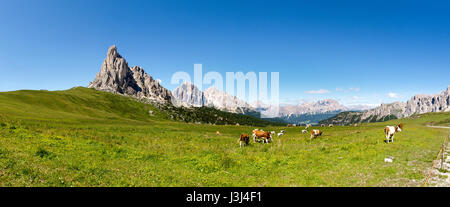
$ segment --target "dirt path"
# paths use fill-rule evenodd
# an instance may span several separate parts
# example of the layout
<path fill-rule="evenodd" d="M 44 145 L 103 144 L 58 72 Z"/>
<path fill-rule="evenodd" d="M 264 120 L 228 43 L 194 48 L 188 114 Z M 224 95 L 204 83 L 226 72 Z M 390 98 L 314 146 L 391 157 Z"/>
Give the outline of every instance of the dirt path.
<path fill-rule="evenodd" d="M 444 162 L 442 162 L 442 155 L 439 156 L 440 159 L 438 159 L 434 169 L 433 168 L 432 173 L 428 181 L 428 186 L 446 187 L 450 187 L 450 145 L 448 142 L 445 149 L 446 149 L 443 153 Z M 428 127 L 435 128 L 439 128 L 450 129 L 450 127 L 438 126 L 426 126 Z M 449 136 L 450 138 L 450 133 Z"/>

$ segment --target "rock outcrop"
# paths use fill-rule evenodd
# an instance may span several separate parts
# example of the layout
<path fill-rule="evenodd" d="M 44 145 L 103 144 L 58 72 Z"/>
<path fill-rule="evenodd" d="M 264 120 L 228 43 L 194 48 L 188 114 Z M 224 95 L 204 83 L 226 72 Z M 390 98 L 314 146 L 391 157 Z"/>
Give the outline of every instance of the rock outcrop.
<path fill-rule="evenodd" d="M 212 86 L 204 91 L 204 99 L 205 97 L 204 105 L 206 106 L 213 107 L 220 110 L 230 112 L 237 113 L 241 113 L 243 114 L 250 110 L 252 110 L 250 105 L 246 102 L 238 98 L 223 91 L 221 91 L 216 88 Z"/>
<path fill-rule="evenodd" d="M 125 59 L 118 53 L 115 45 L 109 48 L 107 55 L 101 67 L 100 71 L 96 76 L 93 82 L 90 83 L 88 87 L 103 91 L 115 93 L 132 96 L 138 98 L 142 98 L 154 101 L 166 103 L 171 101 L 172 97 L 171 92 L 160 85 L 158 81 L 155 80 L 145 72 L 141 67 L 135 66 L 131 69 Z"/>
<path fill-rule="evenodd" d="M 177 88 L 173 92 L 173 97 L 177 100 L 178 104 L 183 106 L 190 107 L 211 107 L 219 110 L 228 112 L 244 114 L 249 111 L 253 111 L 252 107 L 246 102 L 238 98 L 223 91 L 221 91 L 214 87 L 211 87 L 202 92 L 193 84 L 188 82 L 184 82 Z"/>
<path fill-rule="evenodd" d="M 414 114 L 420 114 L 432 112 L 446 112 L 450 111 L 450 85 L 448 88 L 439 94 L 433 95 L 416 95 L 411 98 L 407 103 L 401 102 L 396 102 L 389 104 L 381 104 L 381 106 L 363 112 L 347 113 L 343 112 L 334 117 L 322 121 L 319 123 L 328 124 L 345 125 L 355 123 L 373 122 L 384 121 L 392 119 L 409 117 Z"/>
<path fill-rule="evenodd" d="M 195 85 L 189 82 L 184 82 L 177 88 L 173 91 L 173 95 L 178 101 L 182 105 L 186 107 L 192 107 L 190 106 L 196 107 L 200 107 L 204 106 L 205 97 L 204 96 L 203 92 L 198 89 Z"/>
<path fill-rule="evenodd" d="M 414 96 L 407 102 L 405 111 L 404 116 L 409 116 L 413 114 L 420 114 L 430 112 L 435 112 L 450 111 L 450 86 L 448 86 L 447 90 L 443 91 L 439 94 L 435 95 L 416 95 Z"/>

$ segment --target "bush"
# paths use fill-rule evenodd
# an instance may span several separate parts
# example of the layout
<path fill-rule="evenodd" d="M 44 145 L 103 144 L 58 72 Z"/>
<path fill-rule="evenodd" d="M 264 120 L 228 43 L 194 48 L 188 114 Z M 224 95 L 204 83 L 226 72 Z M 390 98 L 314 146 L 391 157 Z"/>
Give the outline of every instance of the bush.
<path fill-rule="evenodd" d="M 36 151 L 35 155 L 40 157 L 43 158 L 47 157 L 51 157 L 52 154 L 50 154 L 52 153 L 42 148 L 40 148 Z"/>

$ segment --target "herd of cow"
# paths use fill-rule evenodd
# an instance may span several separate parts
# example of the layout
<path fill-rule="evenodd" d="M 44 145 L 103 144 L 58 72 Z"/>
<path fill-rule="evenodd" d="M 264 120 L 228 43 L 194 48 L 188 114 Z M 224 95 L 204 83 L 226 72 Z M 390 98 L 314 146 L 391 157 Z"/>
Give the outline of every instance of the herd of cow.
<path fill-rule="evenodd" d="M 283 129 L 278 133 L 274 132 L 276 131 L 266 132 L 263 130 L 258 129 L 254 129 L 252 132 L 252 136 L 254 143 L 259 142 L 268 143 L 272 142 L 272 136 L 276 134 L 277 134 L 278 137 L 282 136 L 286 133 Z M 386 126 L 384 129 L 385 134 L 386 138 L 386 143 L 393 142 L 395 133 L 398 132 L 402 131 L 403 127 L 403 124 L 400 124 L 396 126 Z M 240 147 L 249 145 L 250 139 L 249 135 L 247 134 L 241 134 L 239 139 L 238 141 L 240 145 Z M 324 133 L 320 130 L 316 129 L 312 129 L 310 132 L 311 136 L 310 135 L 310 140 L 322 135 Z M 308 129 L 312 127 L 312 125 L 307 123 L 306 128 L 302 130 L 302 134 L 304 134 L 308 133 Z M 353 126 L 358 127 L 359 125 L 360 124 L 356 124 Z M 322 123 L 321 127 L 326 127 Z M 333 127 L 332 123 L 331 125 L 330 123 L 329 127 Z M 219 131 L 217 134 L 220 135 Z M 288 127 L 290 127 L 289 124 Z"/>

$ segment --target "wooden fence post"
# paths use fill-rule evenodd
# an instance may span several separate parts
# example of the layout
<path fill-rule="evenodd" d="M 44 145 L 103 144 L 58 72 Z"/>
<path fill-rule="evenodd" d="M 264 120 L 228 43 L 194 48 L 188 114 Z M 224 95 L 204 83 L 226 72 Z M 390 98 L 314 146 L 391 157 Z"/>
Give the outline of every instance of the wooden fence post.
<path fill-rule="evenodd" d="M 444 170 L 444 160 L 445 148 L 445 144 L 443 144 L 442 147 L 441 162 L 441 170 Z"/>

